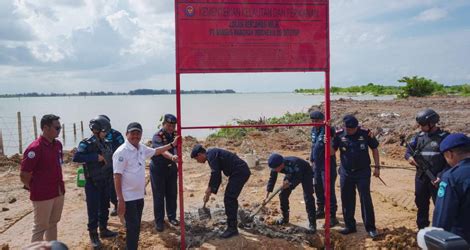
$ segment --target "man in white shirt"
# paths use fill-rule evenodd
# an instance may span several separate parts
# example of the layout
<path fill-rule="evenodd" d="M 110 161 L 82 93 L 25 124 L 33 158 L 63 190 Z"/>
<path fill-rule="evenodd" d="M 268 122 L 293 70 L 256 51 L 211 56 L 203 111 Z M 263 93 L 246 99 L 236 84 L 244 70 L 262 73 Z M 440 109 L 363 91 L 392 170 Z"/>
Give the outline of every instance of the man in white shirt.
<path fill-rule="evenodd" d="M 178 136 L 169 144 L 156 148 L 151 148 L 146 146 L 140 142 L 142 137 L 142 127 L 139 123 L 133 122 L 128 125 L 126 133 L 126 141 L 117 149 L 113 155 L 113 162 L 114 180 L 118 202 L 118 214 L 120 218 L 125 217 L 126 227 L 126 249 L 132 250 L 137 249 L 139 237 L 141 220 L 144 203 L 145 181 L 145 161 L 154 155 L 158 155 L 177 146 Z"/>

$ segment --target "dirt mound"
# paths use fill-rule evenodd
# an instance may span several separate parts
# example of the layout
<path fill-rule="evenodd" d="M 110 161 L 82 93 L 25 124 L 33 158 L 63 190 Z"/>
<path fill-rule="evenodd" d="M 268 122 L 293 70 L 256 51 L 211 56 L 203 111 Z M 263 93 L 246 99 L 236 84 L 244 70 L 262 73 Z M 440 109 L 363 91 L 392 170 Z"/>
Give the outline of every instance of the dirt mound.
<path fill-rule="evenodd" d="M 11 168 L 9 167 L 18 168 L 20 165 L 22 160 L 22 156 L 20 154 L 16 154 L 10 157 L 6 156 L 1 156 L 0 154 L 0 171 L 3 170 Z"/>

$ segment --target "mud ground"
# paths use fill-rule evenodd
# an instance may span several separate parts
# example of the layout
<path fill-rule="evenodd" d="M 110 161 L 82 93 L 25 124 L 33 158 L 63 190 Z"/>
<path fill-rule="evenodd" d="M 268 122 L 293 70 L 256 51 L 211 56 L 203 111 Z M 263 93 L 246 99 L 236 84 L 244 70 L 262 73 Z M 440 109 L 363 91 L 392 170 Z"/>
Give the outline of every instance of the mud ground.
<path fill-rule="evenodd" d="M 376 241 L 368 238 L 362 223 L 359 200 L 357 201 L 356 216 L 358 232 L 352 235 L 344 236 L 336 232 L 343 226 L 341 208 L 337 214 L 341 224 L 332 229 L 332 245 L 337 249 L 380 248 L 391 249 L 416 248 L 416 237 L 417 229 L 415 224 L 416 210 L 414 203 L 414 170 L 403 159 L 404 148 L 400 146 L 400 136 L 411 137 L 416 130 L 414 118 L 417 111 L 432 106 L 441 116 L 441 126 L 452 132 L 470 133 L 470 98 L 456 97 L 432 97 L 386 101 L 355 101 L 348 99 L 342 99 L 332 103 L 332 125 L 339 125 L 341 117 L 348 113 L 355 114 L 364 126 L 373 130 L 381 143 L 380 152 L 383 167 L 381 173 L 387 187 L 373 177 L 371 187 L 376 219 L 376 225 L 381 235 Z M 240 229 L 240 236 L 221 241 L 217 236 L 225 228 L 225 219 L 223 207 L 223 196 L 226 180 L 225 176 L 218 194 L 213 195 L 208 205 L 212 213 L 212 220 L 200 220 L 197 211 L 202 205 L 202 198 L 209 179 L 209 167 L 189 159 L 189 149 L 197 142 L 194 138 L 186 137 L 184 141 L 184 202 L 187 231 L 187 246 L 204 249 L 293 249 L 304 248 L 309 249 L 322 248 L 324 243 L 323 220 L 317 220 L 318 232 L 312 235 L 306 232 L 307 221 L 301 186 L 293 192 L 290 199 L 291 211 L 291 224 L 284 226 L 272 225 L 273 220 L 279 216 L 279 200 L 276 196 L 252 223 Z M 259 165 L 252 169 L 252 174 L 239 199 L 240 209 L 247 213 L 253 211 L 262 201 L 265 195 L 265 188 L 269 173 L 266 162 L 269 153 L 275 151 L 285 155 L 293 155 L 308 159 L 310 145 L 308 128 L 294 128 L 278 129 L 251 132 L 244 139 L 214 139 L 201 142 L 206 146 L 216 146 L 234 151 L 243 157 L 247 153 L 254 152 L 258 158 Z M 19 180 L 18 167 L 21 157 L 17 155 L 9 158 L 0 157 L 0 232 L 0 249 L 19 249 L 30 241 L 32 222 L 32 208 L 27 191 L 23 190 Z M 64 166 L 64 178 L 66 182 L 66 197 L 63 215 L 59 227 L 59 238 L 73 249 L 90 248 L 86 228 L 87 219 L 84 192 L 82 188 L 76 187 L 75 182 L 77 165 L 69 163 Z M 164 233 L 158 233 L 154 228 L 151 189 L 148 185 L 139 245 L 143 248 L 177 248 L 181 245 L 179 239 L 180 229 L 166 224 Z M 124 228 L 116 217 L 111 217 L 109 227 L 113 230 L 119 231 L 119 238 L 104 241 L 105 249 L 123 249 L 125 242 Z M 336 189 L 340 209 L 339 184 L 337 180 Z"/>

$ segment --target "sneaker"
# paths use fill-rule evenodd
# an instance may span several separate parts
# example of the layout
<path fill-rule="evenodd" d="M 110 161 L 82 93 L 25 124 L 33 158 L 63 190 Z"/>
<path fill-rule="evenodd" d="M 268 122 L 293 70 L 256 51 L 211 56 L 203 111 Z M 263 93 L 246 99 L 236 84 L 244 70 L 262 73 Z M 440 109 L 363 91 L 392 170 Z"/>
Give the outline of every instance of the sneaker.
<path fill-rule="evenodd" d="M 348 227 L 344 228 L 338 232 L 344 235 L 351 234 L 351 233 L 355 233 L 358 231 L 354 228 L 355 229 L 347 228 Z"/>
<path fill-rule="evenodd" d="M 179 226 L 179 221 L 175 219 L 171 219 L 170 218 L 169 223 L 174 226 Z"/>
<path fill-rule="evenodd" d="M 374 239 L 380 234 L 376 231 L 378 230 L 373 230 L 368 232 L 369 236 L 373 239 Z"/>

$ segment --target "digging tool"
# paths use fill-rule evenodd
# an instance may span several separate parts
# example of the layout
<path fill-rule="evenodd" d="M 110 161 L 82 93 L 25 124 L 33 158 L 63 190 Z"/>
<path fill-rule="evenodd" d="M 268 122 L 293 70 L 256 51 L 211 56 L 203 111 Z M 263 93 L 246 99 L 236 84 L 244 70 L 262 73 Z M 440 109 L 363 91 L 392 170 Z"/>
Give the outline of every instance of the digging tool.
<path fill-rule="evenodd" d="M 204 203 L 203 207 L 198 209 L 198 213 L 200 220 L 212 219 L 211 218 L 211 216 L 210 209 L 206 207 L 206 205 L 207 201 L 205 202 Z"/>
<path fill-rule="evenodd" d="M 278 189 L 277 189 L 265 200 L 263 202 L 255 211 L 253 214 L 252 214 L 247 218 L 247 222 L 249 222 L 253 221 L 254 216 L 256 216 L 266 204 L 270 202 L 274 196 L 278 194 L 283 188 L 282 184 Z"/>
<path fill-rule="evenodd" d="M 377 176 L 378 180 L 379 179 L 386 187 L 387 185 L 384 181 L 380 176 Z"/>

